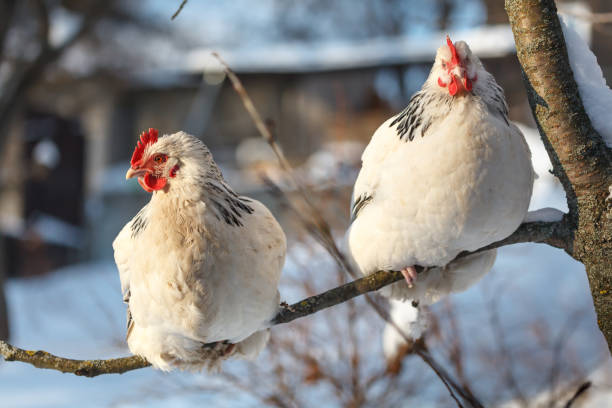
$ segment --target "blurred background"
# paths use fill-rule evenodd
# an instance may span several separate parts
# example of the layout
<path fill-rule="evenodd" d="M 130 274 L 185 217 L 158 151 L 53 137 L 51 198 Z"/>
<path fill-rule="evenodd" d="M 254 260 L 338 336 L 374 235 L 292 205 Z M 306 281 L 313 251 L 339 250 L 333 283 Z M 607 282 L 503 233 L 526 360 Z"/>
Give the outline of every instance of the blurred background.
<path fill-rule="evenodd" d="M 520 124 L 531 146 L 538 178 L 531 209 L 550 206 L 566 211 L 564 192 L 549 170 L 550 165 L 531 116 L 502 0 L 371 0 L 365 1 L 335 0 L 188 1 L 176 19 L 171 20 L 181 0 L 114 1 L 110 0 L 0 0 L 0 336 L 16 345 L 74 358 L 107 358 L 126 354 L 123 307 L 111 246 L 114 236 L 150 198 L 135 182 L 124 179 L 138 134 L 152 126 L 167 134 L 183 129 L 207 143 L 230 184 L 239 192 L 259 199 L 271 208 L 287 232 L 290 246 L 280 294 L 290 303 L 340 284 L 346 280 L 274 187 L 287 185 L 270 148 L 263 142 L 211 52 L 216 50 L 238 75 L 339 240 L 348 224 L 349 195 L 360 165 L 360 156 L 374 130 L 386 119 L 401 110 L 426 78 L 436 50 L 448 32 L 454 41 L 465 40 L 505 90 L 512 119 Z M 0 361 L 0 407 L 117 406 L 190 406 L 196 402 L 224 406 L 444 406 L 454 405 L 441 383 L 421 361 L 398 348 L 395 359 L 384 360 L 381 341 L 384 323 L 359 299 L 274 330 L 271 344 L 255 363 L 232 362 L 218 375 L 178 373 L 163 375 L 150 369 L 86 379 Z M 584 268 L 559 250 L 531 244 L 502 248 L 493 271 L 476 286 L 431 308 L 432 329 L 425 340 L 443 365 L 488 406 L 563 406 L 581 383 L 590 380 L 594 384 L 575 406 L 604 406 L 611 401 L 612 370 L 609 353 L 596 324 Z M 567 21 L 590 44 L 610 84 L 612 72 L 612 1 L 556 2 Z"/>

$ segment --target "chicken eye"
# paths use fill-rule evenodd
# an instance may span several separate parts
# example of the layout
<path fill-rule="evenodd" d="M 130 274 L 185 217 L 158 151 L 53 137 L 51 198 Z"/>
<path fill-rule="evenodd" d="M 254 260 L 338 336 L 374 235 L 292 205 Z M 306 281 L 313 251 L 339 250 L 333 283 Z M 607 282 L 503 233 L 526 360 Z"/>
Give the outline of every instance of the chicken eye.
<path fill-rule="evenodd" d="M 165 155 L 158 155 L 154 157 L 154 161 L 157 163 L 162 163 L 166 161 L 167 159 Z"/>
<path fill-rule="evenodd" d="M 442 66 L 445 70 L 447 66 L 448 65 L 444 62 L 442 62 Z"/>

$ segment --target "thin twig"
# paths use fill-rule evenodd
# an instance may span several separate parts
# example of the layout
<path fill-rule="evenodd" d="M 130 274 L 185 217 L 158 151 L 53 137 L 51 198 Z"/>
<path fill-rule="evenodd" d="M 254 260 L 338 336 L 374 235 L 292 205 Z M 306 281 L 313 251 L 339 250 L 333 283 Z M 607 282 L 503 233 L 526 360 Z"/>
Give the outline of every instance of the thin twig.
<path fill-rule="evenodd" d="M 591 381 L 587 381 L 580 386 L 572 397 L 566 404 L 564 408 L 571 408 L 571 407 L 576 400 L 585 392 L 590 388 L 592 384 Z"/>
<path fill-rule="evenodd" d="M 553 345 L 553 352 L 549 378 L 550 398 L 549 407 L 553 407 L 556 400 L 555 393 L 556 385 L 561 373 L 561 358 L 563 354 L 563 348 L 568 342 L 573 333 L 575 333 L 578 323 L 580 322 L 579 313 L 577 312 L 569 316 L 557 336 L 556 340 Z"/>
<path fill-rule="evenodd" d="M 3 341 L 0 341 L 0 353 L 6 361 L 21 361 L 42 369 L 51 369 L 80 376 L 93 377 L 103 374 L 121 374 L 128 371 L 146 367 L 151 365 L 144 358 L 137 356 L 119 358 L 103 360 L 75 360 L 56 356 L 45 351 L 38 351 L 24 350 L 11 345 Z"/>
<path fill-rule="evenodd" d="M 474 393 L 469 385 L 468 381 L 465 377 L 465 372 L 463 363 L 462 346 L 460 335 L 455 312 L 451 305 L 450 301 L 445 301 L 445 312 L 449 319 L 451 333 L 450 337 L 453 339 L 449 350 L 449 358 L 454 367 L 459 383 L 469 396 L 474 397 Z"/>
<path fill-rule="evenodd" d="M 490 297 L 486 309 L 489 309 L 489 320 L 494 337 L 495 343 L 498 347 L 502 360 L 504 364 L 498 366 L 502 376 L 504 377 L 507 387 L 512 391 L 516 399 L 520 403 L 522 407 L 528 407 L 528 401 L 521 389 L 513 371 L 513 367 L 512 363 L 513 359 L 510 351 L 507 346 L 506 341 L 507 337 L 504 332 L 500 319 L 499 310 L 499 295 L 495 294 Z"/>
<path fill-rule="evenodd" d="M 315 222 L 315 226 L 324 234 L 319 237 L 324 239 L 326 248 L 335 247 L 335 243 L 331 237 L 329 226 L 320 214 L 318 210 L 311 200 L 309 195 L 304 188 L 302 183 L 296 177 L 291 166 L 274 137 L 272 133 L 259 114 L 246 90 L 239 79 L 226 62 L 220 57 L 218 53 L 214 52 L 211 54 L 223 65 L 224 70 L 236 92 L 241 99 L 245 108 L 250 116 L 262 138 L 269 144 L 277 158 L 282 168 L 286 173 L 293 188 L 297 191 L 304 202 L 306 203 L 309 214 Z M 333 252 L 332 256 L 337 256 Z M 290 202 L 292 201 L 287 197 Z"/>
<path fill-rule="evenodd" d="M 174 20 L 180 13 L 186 4 L 188 0 L 183 0 L 180 5 L 176 12 L 171 16 L 171 20 Z"/>
<path fill-rule="evenodd" d="M 465 399 L 471 403 L 475 408 L 483 408 L 482 404 L 474 397 L 465 392 L 451 377 L 449 373 L 439 364 L 427 350 L 415 343 L 413 352 L 421 358 L 434 372 L 439 378 L 459 408 L 463 408 L 463 406 L 455 394 L 454 389 Z M 372 299 L 366 295 L 366 301 L 384 321 L 391 325 L 407 344 L 413 341 L 396 322 L 388 316 L 382 308 Z M 397 280 L 403 279 L 403 275 L 402 277 Z"/>

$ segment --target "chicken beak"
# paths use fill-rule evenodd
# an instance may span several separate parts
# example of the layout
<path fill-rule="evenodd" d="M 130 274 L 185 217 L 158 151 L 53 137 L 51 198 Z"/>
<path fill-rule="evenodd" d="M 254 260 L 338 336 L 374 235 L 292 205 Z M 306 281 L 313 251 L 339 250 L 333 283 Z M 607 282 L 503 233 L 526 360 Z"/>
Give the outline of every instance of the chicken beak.
<path fill-rule="evenodd" d="M 130 178 L 143 176 L 146 172 L 147 171 L 143 169 L 139 169 L 129 168 L 126 174 L 126 180 L 130 179 Z"/>

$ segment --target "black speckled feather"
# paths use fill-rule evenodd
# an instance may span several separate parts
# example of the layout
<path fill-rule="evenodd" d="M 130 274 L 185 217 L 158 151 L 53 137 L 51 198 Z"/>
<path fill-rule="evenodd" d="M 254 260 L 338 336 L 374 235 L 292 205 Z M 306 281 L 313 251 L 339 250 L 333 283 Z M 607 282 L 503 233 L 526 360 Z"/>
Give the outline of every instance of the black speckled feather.
<path fill-rule="evenodd" d="M 140 210 L 134 218 L 130 226 L 131 232 L 131 237 L 134 238 L 138 236 L 146 227 L 147 225 L 147 219 L 145 215 L 145 210 L 147 207 L 145 206 Z"/>
<path fill-rule="evenodd" d="M 351 220 L 349 221 L 353 222 L 357 217 L 359 213 L 373 198 L 373 196 L 369 194 L 364 193 L 355 200 L 351 208 Z"/>
<path fill-rule="evenodd" d="M 431 107 L 438 106 L 438 114 L 444 114 L 450 110 L 452 101 L 449 97 L 423 89 L 413 95 L 405 109 L 396 116 L 394 120 L 390 123 L 389 127 L 396 127 L 397 134 L 402 141 L 413 141 L 417 135 L 424 137 L 426 133 L 436 118 L 430 112 L 432 111 Z"/>
<path fill-rule="evenodd" d="M 251 200 L 245 197 L 239 196 L 224 183 L 216 183 L 208 181 L 205 185 L 210 192 L 209 199 L 213 206 L 213 210 L 217 219 L 222 219 L 230 226 L 242 227 L 243 225 L 241 218 L 248 214 L 252 214 L 254 210 L 249 204 Z"/>

